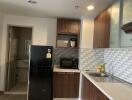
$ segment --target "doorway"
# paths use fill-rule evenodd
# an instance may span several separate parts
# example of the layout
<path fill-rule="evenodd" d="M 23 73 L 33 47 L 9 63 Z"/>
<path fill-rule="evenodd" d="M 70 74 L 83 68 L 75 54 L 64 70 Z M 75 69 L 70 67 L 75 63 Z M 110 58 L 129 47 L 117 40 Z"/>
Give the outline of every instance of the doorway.
<path fill-rule="evenodd" d="M 16 92 L 16 94 L 23 93 L 27 93 L 28 79 L 29 62 L 29 45 L 31 45 L 32 41 L 32 27 L 27 27 L 13 26 L 9 25 L 11 26 L 8 26 L 8 47 L 7 68 L 6 86 L 6 92 L 15 94 Z"/>

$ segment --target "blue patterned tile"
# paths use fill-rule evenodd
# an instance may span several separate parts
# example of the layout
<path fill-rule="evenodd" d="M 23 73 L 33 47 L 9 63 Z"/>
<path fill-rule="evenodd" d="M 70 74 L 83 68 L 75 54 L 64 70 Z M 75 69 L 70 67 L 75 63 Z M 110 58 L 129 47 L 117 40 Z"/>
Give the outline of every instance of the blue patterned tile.
<path fill-rule="evenodd" d="M 95 67 L 103 63 L 106 63 L 106 71 L 122 79 L 131 83 L 132 83 L 132 48 L 110 48 L 106 49 L 80 49 L 79 52 L 80 52 L 79 55 L 80 59 L 79 66 L 80 64 L 80 69 L 95 69 Z"/>

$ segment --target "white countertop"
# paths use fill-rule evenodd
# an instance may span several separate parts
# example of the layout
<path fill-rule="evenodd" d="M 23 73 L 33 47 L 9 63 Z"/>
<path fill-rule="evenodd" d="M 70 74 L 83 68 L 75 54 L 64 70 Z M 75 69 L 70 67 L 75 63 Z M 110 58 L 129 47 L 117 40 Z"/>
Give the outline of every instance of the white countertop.
<path fill-rule="evenodd" d="M 117 83 L 105 82 L 98 82 L 96 81 L 85 72 L 86 71 L 81 71 L 82 74 L 96 86 L 100 91 L 104 94 L 111 100 L 132 100 L 132 86 L 127 84 L 128 83 L 121 83 L 115 82 Z"/>
<path fill-rule="evenodd" d="M 57 66 L 54 66 L 53 72 L 78 72 L 79 74 L 80 70 L 78 69 L 63 69 Z"/>

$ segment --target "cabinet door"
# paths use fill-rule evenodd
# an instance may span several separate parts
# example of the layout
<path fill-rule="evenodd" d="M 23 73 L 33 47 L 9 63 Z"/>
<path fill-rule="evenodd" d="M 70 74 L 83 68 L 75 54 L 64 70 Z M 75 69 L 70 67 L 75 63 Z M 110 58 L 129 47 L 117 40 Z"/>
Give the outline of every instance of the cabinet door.
<path fill-rule="evenodd" d="M 77 34 L 75 35 L 80 34 L 80 20 L 72 19 L 66 19 L 61 18 L 57 19 L 57 33 L 62 34 L 74 35 Z"/>
<path fill-rule="evenodd" d="M 62 92 L 63 90 L 62 94 L 63 93 L 62 97 L 65 98 L 73 98 L 75 93 L 74 92 L 74 88 L 73 90 L 74 84 L 74 73 L 68 72 L 70 73 L 65 73 L 65 75 L 62 80 L 63 84 L 62 85 Z"/>
<path fill-rule="evenodd" d="M 63 81 L 62 83 L 63 79 L 62 81 L 63 77 L 64 75 L 65 77 L 65 73 L 55 73 L 57 72 L 53 73 L 53 97 L 56 98 L 63 96 L 62 95 L 62 87 Z"/>
<path fill-rule="evenodd" d="M 93 46 L 95 48 L 108 48 L 109 46 L 110 31 L 110 15 L 108 11 L 107 10 L 103 12 L 101 14 L 95 18 L 94 27 L 94 40 L 93 43 L 94 41 Z"/>
<path fill-rule="evenodd" d="M 88 100 L 89 94 L 89 84 L 87 79 L 83 76 L 82 77 L 82 81 L 81 94 L 81 100 Z"/>
<path fill-rule="evenodd" d="M 72 35 L 73 34 L 79 35 L 80 33 L 80 21 L 76 20 L 72 20 L 74 21 L 70 21 L 70 26 L 69 24 L 70 28 L 69 26 L 69 31 Z"/>
<path fill-rule="evenodd" d="M 53 89 L 54 94 L 53 92 L 54 95 L 54 98 L 78 98 L 79 94 L 79 75 L 80 75 L 79 73 L 67 72 L 55 72 L 54 74 L 53 87 L 54 91 Z"/>
<path fill-rule="evenodd" d="M 88 99 L 93 100 L 98 100 L 96 94 L 96 92 L 97 88 L 88 80 L 87 80 L 89 85 L 88 92 Z"/>
<path fill-rule="evenodd" d="M 81 95 L 81 99 L 84 100 L 96 100 L 96 89 L 90 81 L 88 80 L 83 76 L 82 79 L 82 88 L 81 93 L 82 91 Z"/>
<path fill-rule="evenodd" d="M 57 33 L 68 33 L 68 27 L 67 29 L 68 25 L 68 21 L 66 20 L 61 19 L 57 19 Z"/>
<path fill-rule="evenodd" d="M 84 100 L 109 100 L 95 85 L 94 87 L 94 83 L 93 85 L 85 76 L 82 76 L 82 82 L 81 95 L 81 99 Z"/>
<path fill-rule="evenodd" d="M 74 89 L 73 88 L 74 93 L 73 97 L 76 98 L 80 97 L 79 96 L 79 88 L 80 78 L 80 74 L 78 73 L 74 73 L 74 77 L 73 81 L 74 79 L 73 83 L 74 81 L 72 89 L 73 87 Z"/>
<path fill-rule="evenodd" d="M 96 97 L 97 99 L 95 100 L 109 100 L 101 91 L 97 89 L 96 92 Z"/>

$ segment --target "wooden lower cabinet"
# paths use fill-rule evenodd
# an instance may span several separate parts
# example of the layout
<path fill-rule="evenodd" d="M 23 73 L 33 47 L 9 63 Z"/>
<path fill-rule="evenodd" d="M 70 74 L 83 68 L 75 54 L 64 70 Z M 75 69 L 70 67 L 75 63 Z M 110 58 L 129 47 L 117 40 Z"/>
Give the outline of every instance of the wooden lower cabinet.
<path fill-rule="evenodd" d="M 79 81 L 80 75 L 79 73 L 71 72 L 54 72 L 53 77 L 53 97 L 56 98 L 78 98 L 79 96 Z"/>
<path fill-rule="evenodd" d="M 82 82 L 81 95 L 81 100 L 109 100 L 95 85 L 94 87 L 94 83 L 93 85 L 85 76 L 82 76 Z"/>

